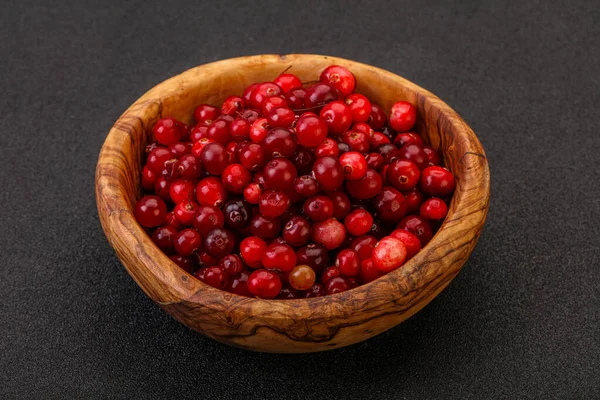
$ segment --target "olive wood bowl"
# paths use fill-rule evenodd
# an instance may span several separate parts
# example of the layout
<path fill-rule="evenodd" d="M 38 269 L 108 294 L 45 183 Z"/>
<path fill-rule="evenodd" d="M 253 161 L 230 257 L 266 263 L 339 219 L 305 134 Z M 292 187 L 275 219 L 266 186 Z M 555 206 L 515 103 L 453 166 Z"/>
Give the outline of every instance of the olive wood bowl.
<path fill-rule="evenodd" d="M 263 55 L 234 58 L 195 67 L 154 87 L 128 108 L 112 127 L 100 152 L 96 173 L 96 196 L 100 220 L 108 240 L 129 273 L 148 296 L 181 323 L 218 341 L 246 349 L 267 352 L 290 353 L 314 352 L 338 348 L 362 341 L 390 329 L 419 311 L 444 289 L 458 273 L 475 246 L 485 221 L 489 205 L 490 187 L 489 167 L 482 146 L 474 133 L 455 111 L 431 93 L 395 74 L 375 67 L 344 59 L 319 55 L 294 54 L 290 55 Z M 445 166 L 455 174 L 456 186 L 445 221 L 433 239 L 415 256 L 400 268 L 372 282 L 348 291 L 318 298 L 291 300 L 267 300 L 243 297 L 210 287 L 178 267 L 156 246 L 134 218 L 132 209 L 141 192 L 140 177 L 145 146 L 150 141 L 153 124 L 162 117 L 171 116 L 190 124 L 194 107 L 202 103 L 218 105 L 229 95 L 239 94 L 251 83 L 271 80 L 288 68 L 304 82 L 317 81 L 323 68 L 332 64 L 344 65 L 357 77 L 356 91 L 366 95 L 389 111 L 394 101 L 407 100 L 418 108 L 417 131 L 442 154 Z"/>

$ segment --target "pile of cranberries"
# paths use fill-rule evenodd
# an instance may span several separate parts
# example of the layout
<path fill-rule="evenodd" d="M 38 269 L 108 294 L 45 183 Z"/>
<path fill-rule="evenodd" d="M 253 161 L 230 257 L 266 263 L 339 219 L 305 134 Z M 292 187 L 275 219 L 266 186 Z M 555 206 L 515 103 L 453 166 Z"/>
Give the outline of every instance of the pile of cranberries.
<path fill-rule="evenodd" d="M 296 75 L 284 72 L 271 82 L 252 84 L 239 96 L 230 96 L 218 107 L 202 104 L 192 113 L 196 124 L 192 128 L 173 118 L 161 118 L 153 128 L 154 142 L 147 146 L 141 182 L 146 194 L 135 204 L 134 215 L 158 247 L 182 268 L 209 285 L 241 295 L 272 299 L 308 298 L 341 292 L 369 282 L 400 267 L 430 240 L 446 215 L 448 202 L 454 188 L 454 176 L 441 165 L 441 155 L 412 130 L 418 117 L 415 107 L 406 101 L 395 102 L 388 119 L 382 108 L 363 95 L 355 93 L 355 77 L 348 69 L 332 64 L 321 73 L 319 83 L 305 86 Z"/>

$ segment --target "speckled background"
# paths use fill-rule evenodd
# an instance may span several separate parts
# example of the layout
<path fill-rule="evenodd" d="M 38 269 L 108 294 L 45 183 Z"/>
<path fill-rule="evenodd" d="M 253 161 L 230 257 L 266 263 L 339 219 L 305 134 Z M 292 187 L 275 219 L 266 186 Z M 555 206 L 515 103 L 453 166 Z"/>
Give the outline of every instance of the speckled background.
<path fill-rule="evenodd" d="M 600 171 L 600 111 L 600 4 L 596 1 L 376 1 L 268 2 L 134 1 L 41 2 L 5 0 L 0 15 L 0 398 L 168 398 L 231 399 L 552 398 L 600 398 Z M 221 345 L 180 325 L 147 298 L 121 266 L 101 231 L 94 200 L 94 171 L 97 155 L 109 128 L 126 107 L 156 83 L 195 65 L 241 55 L 294 52 L 331 54 L 379 66 L 399 74 L 436 93 L 459 112 L 478 135 L 487 152 L 492 172 L 492 199 L 487 225 L 474 253 L 454 282 L 423 311 L 393 330 L 358 345 L 326 353 L 290 356 L 251 353 Z"/>

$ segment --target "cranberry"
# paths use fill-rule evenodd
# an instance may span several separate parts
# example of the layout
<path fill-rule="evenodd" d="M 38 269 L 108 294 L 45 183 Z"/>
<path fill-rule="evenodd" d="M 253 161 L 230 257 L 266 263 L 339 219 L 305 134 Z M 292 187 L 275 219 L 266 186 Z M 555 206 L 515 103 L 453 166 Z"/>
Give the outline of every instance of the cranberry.
<path fill-rule="evenodd" d="M 229 160 L 226 149 L 222 144 L 218 143 L 208 143 L 203 149 L 200 155 L 200 159 L 202 162 L 204 169 L 209 173 L 213 175 L 220 175 L 228 164 Z"/>
<path fill-rule="evenodd" d="M 329 295 L 338 293 L 343 292 L 350 289 L 350 285 L 348 279 L 339 276 L 331 278 L 325 285 L 326 291 Z"/>
<path fill-rule="evenodd" d="M 174 248 L 173 243 L 175 237 L 178 233 L 176 229 L 171 226 L 161 226 L 155 230 L 152 236 L 152 240 L 163 252 L 168 253 L 172 252 Z"/>
<path fill-rule="evenodd" d="M 272 111 L 278 108 L 289 108 L 287 100 L 282 96 L 276 96 L 266 99 L 261 108 L 262 114 L 266 116 Z"/>
<path fill-rule="evenodd" d="M 344 192 L 340 191 L 332 191 L 325 194 L 331 201 L 333 205 L 333 217 L 339 220 L 344 219 L 351 210 L 352 206 L 350 201 L 348 197 Z"/>
<path fill-rule="evenodd" d="M 304 175 L 294 179 L 294 189 L 300 196 L 307 197 L 311 197 L 315 195 L 319 192 L 319 188 L 317 182 L 312 176 L 308 175 Z"/>
<path fill-rule="evenodd" d="M 376 171 L 369 169 L 366 174 L 361 180 L 353 181 L 348 181 L 346 184 L 346 188 L 349 194 L 354 197 L 358 199 L 367 199 L 375 196 L 381 191 L 383 184 L 382 178 Z"/>
<path fill-rule="evenodd" d="M 335 88 L 327 84 L 321 83 L 309 87 L 306 91 L 306 95 L 304 99 L 304 103 L 306 108 L 316 108 L 321 107 L 326 104 L 332 101 L 338 100 L 338 94 Z"/>
<path fill-rule="evenodd" d="M 207 233 L 203 243 L 204 245 L 204 250 L 210 255 L 218 259 L 219 259 L 232 252 L 234 245 L 234 237 L 232 233 L 227 230 L 220 228 L 215 228 Z"/>
<path fill-rule="evenodd" d="M 304 204 L 303 209 L 304 214 L 313 221 L 317 222 L 326 220 L 333 217 L 333 205 L 331 200 L 327 197 L 323 195 L 320 195 L 309 198 Z"/>
<path fill-rule="evenodd" d="M 360 209 L 356 209 L 351 212 L 346 217 L 344 223 L 348 232 L 352 235 L 359 236 L 367 234 L 370 230 L 373 224 L 373 217 L 368 211 Z"/>
<path fill-rule="evenodd" d="M 298 247 L 306 245 L 310 241 L 312 234 L 312 227 L 308 220 L 304 217 L 299 215 L 295 215 L 290 218 L 286 223 L 283 229 L 283 239 L 288 243 L 293 246 Z"/>
<path fill-rule="evenodd" d="M 214 121 L 220 114 L 220 110 L 213 106 L 206 104 L 202 104 L 195 108 L 194 115 L 194 119 L 197 123 L 210 121 Z"/>
<path fill-rule="evenodd" d="M 375 148 L 381 145 L 386 144 L 391 144 L 391 141 L 383 134 L 379 132 L 374 132 L 370 139 L 371 146 Z"/>
<path fill-rule="evenodd" d="M 283 93 L 282 89 L 276 84 L 271 82 L 265 82 L 263 83 L 259 83 L 253 90 L 250 96 L 250 102 L 253 107 L 259 109 L 261 108 L 264 101 L 270 97 L 282 95 Z"/>
<path fill-rule="evenodd" d="M 211 143 L 216 143 L 214 140 L 206 138 L 201 138 L 201 139 L 194 143 L 192 147 L 192 152 L 190 153 L 196 157 L 200 157 L 201 153 L 205 146 Z"/>
<path fill-rule="evenodd" d="M 182 256 L 190 256 L 198 250 L 199 250 L 202 244 L 202 238 L 200 234 L 194 229 L 189 228 L 185 229 L 178 233 L 173 242 L 175 251 Z"/>
<path fill-rule="evenodd" d="M 341 251 L 338 255 L 336 259 L 336 265 L 339 270 L 341 275 L 347 277 L 354 277 L 358 275 L 360 271 L 360 258 L 357 252 L 350 249 L 346 249 Z"/>
<path fill-rule="evenodd" d="M 338 135 L 343 133 L 349 129 L 352 123 L 352 113 L 349 107 L 344 102 L 338 101 L 332 101 L 323 107 L 320 113 L 320 117 L 326 124 L 330 133 L 336 134 Z"/>
<path fill-rule="evenodd" d="M 228 276 L 236 275 L 241 273 L 243 269 L 243 264 L 239 256 L 233 254 L 229 254 L 220 259 L 219 265 Z"/>
<path fill-rule="evenodd" d="M 350 149 L 361 153 L 365 153 L 369 152 L 371 146 L 369 136 L 363 132 L 351 131 L 346 131 L 342 136 L 343 142 L 350 146 Z"/>
<path fill-rule="evenodd" d="M 261 269 L 253 272 L 250 275 L 248 279 L 247 286 L 249 292 L 257 297 L 267 299 L 274 299 L 279 293 L 281 291 L 282 285 L 280 277 L 275 273 L 271 271 Z"/>
<path fill-rule="evenodd" d="M 371 137 L 375 132 L 373 128 L 368 124 L 366 123 L 358 122 L 352 125 L 351 129 L 352 131 L 364 133 L 369 137 Z"/>
<path fill-rule="evenodd" d="M 250 85 L 243 91 L 242 97 L 244 104 L 245 107 L 251 107 L 251 97 L 252 93 L 258 84 L 259 83 L 254 83 Z"/>
<path fill-rule="evenodd" d="M 199 205 L 210 205 L 219 207 L 227 200 L 228 194 L 219 178 L 215 177 L 208 177 L 200 180 L 196 187 L 196 194 Z"/>
<path fill-rule="evenodd" d="M 297 110 L 305 108 L 305 101 L 307 90 L 301 87 L 299 87 L 290 90 L 287 95 L 287 99 L 290 107 L 294 110 Z"/>
<path fill-rule="evenodd" d="M 156 195 L 160 197 L 163 201 L 167 202 L 171 202 L 170 192 L 170 188 L 171 184 L 164 176 L 159 176 L 156 181 L 154 187 L 154 191 Z"/>
<path fill-rule="evenodd" d="M 248 170 L 244 166 L 240 164 L 229 164 L 224 170 L 221 177 L 223 185 L 228 192 L 238 194 L 243 194 L 244 188 L 252 181 L 252 176 Z"/>
<path fill-rule="evenodd" d="M 371 113 L 368 122 L 372 129 L 376 131 L 380 130 L 387 122 L 387 118 L 384 111 L 382 107 L 376 104 L 372 103 L 371 106 Z"/>
<path fill-rule="evenodd" d="M 155 227 L 161 225 L 165 218 L 167 213 L 167 208 L 165 202 L 157 196 L 151 195 L 147 195 L 138 200 L 134 208 L 134 215 L 139 224 L 145 227 Z"/>
<path fill-rule="evenodd" d="M 192 222 L 193 226 L 200 234 L 205 235 L 213 229 L 218 228 L 223 228 L 225 219 L 222 211 L 218 208 L 214 206 L 210 205 L 204 205 L 199 207 L 194 218 Z"/>
<path fill-rule="evenodd" d="M 299 294 L 298 290 L 295 289 L 290 286 L 283 286 L 280 292 L 276 298 L 277 299 L 284 300 L 295 299 L 299 298 Z M 280 278 L 282 282 L 288 282 L 288 281 L 287 277 L 282 277 L 280 273 Z"/>
<path fill-rule="evenodd" d="M 406 201 L 402 193 L 392 187 L 386 186 L 382 190 L 374 199 L 374 205 L 380 218 L 384 221 L 390 223 L 398 223 L 406 214 Z"/>
<path fill-rule="evenodd" d="M 249 277 L 249 273 L 245 272 L 241 272 L 240 274 L 234 276 L 230 276 L 228 282 L 227 286 L 225 288 L 226 291 L 242 296 L 250 297 L 253 295 L 249 291 L 247 286 L 247 282 Z"/>
<path fill-rule="evenodd" d="M 189 146 L 185 143 L 180 142 L 177 142 L 173 143 L 168 146 L 168 150 L 172 153 L 173 157 L 177 158 L 178 159 L 182 157 L 183 155 L 192 153 L 191 152 L 191 147 Z"/>
<path fill-rule="evenodd" d="M 289 277 L 289 282 L 291 287 L 297 290 L 307 290 L 311 288 L 315 283 L 316 277 L 315 271 L 311 267 L 307 265 L 298 265 L 293 268 L 290 272 Z"/>
<path fill-rule="evenodd" d="M 362 283 L 368 283 L 375 280 L 384 275 L 385 273 L 376 268 L 371 258 L 367 258 L 361 262 L 361 268 L 359 276 Z"/>
<path fill-rule="evenodd" d="M 365 158 L 360 152 L 350 151 L 340 156 L 339 160 L 344 172 L 344 176 L 346 180 L 357 180 L 362 179 L 366 175 L 367 167 L 367 162 Z"/>
<path fill-rule="evenodd" d="M 202 268 L 197 271 L 195 275 L 198 279 L 207 284 L 218 289 L 224 289 L 227 287 L 229 279 L 223 268 L 216 266 L 211 266 L 213 267 Z"/>
<path fill-rule="evenodd" d="M 326 190 L 331 191 L 338 189 L 343 184 L 344 178 L 342 167 L 337 159 L 330 157 L 323 157 L 318 159 L 313 166 L 313 173 L 315 178 L 321 187 Z"/>
<path fill-rule="evenodd" d="M 248 121 L 249 124 L 253 124 L 258 118 L 259 117 L 259 113 L 257 110 L 253 109 L 244 109 L 239 116 L 244 119 Z"/>
<path fill-rule="evenodd" d="M 289 129 L 282 128 L 275 128 L 269 131 L 262 144 L 264 151 L 269 158 L 278 157 L 283 157 L 290 158 L 294 153 L 297 146 L 296 139 Z"/>
<path fill-rule="evenodd" d="M 218 143 L 225 144 L 231 141 L 231 135 L 229 129 L 229 123 L 224 120 L 217 119 L 209 126 L 206 134 L 208 138 L 213 140 Z"/>
<path fill-rule="evenodd" d="M 201 140 L 202 139 L 208 139 L 207 130 L 208 132 L 208 125 L 202 124 L 197 124 L 192 130 L 190 134 L 190 138 L 193 143 L 195 143 Z"/>
<path fill-rule="evenodd" d="M 282 108 L 284 107 L 274 109 L 267 114 L 267 120 L 270 126 L 275 127 L 279 127 L 286 128 L 292 126 L 296 120 L 296 116 L 294 112 L 289 108 Z"/>
<path fill-rule="evenodd" d="M 333 157 L 338 157 L 339 153 L 338 143 L 331 138 L 326 138 L 315 150 L 315 154 L 316 158 L 320 158 L 328 156 Z"/>
<path fill-rule="evenodd" d="M 251 124 L 246 119 L 240 118 L 236 118 L 229 126 L 230 137 L 234 141 L 239 142 L 244 140 L 249 139 L 250 128 Z"/>
<path fill-rule="evenodd" d="M 382 155 L 378 153 L 370 153 L 366 158 L 367 165 L 368 169 L 373 169 L 371 170 L 379 171 L 384 167 L 385 161 Z"/>
<path fill-rule="evenodd" d="M 269 130 L 269 126 L 266 118 L 259 118 L 251 124 L 249 133 L 249 137 L 252 142 L 259 143 L 263 142 Z"/>
<path fill-rule="evenodd" d="M 264 178 L 266 187 L 275 190 L 285 190 L 292 187 L 294 180 L 297 176 L 297 172 L 295 167 L 292 162 L 284 158 L 275 158 L 266 165 L 264 169 Z"/>
<path fill-rule="evenodd" d="M 249 226 L 251 217 L 251 209 L 249 205 L 245 202 L 241 200 L 231 200 L 224 204 L 223 210 L 224 220 L 227 225 L 231 228 L 239 231 Z"/>
<path fill-rule="evenodd" d="M 238 96 L 228 96 L 224 101 L 221 107 L 221 113 L 225 115 L 234 116 L 242 110 L 244 105 L 244 102 L 242 98 Z"/>
<path fill-rule="evenodd" d="M 267 246 L 264 240 L 258 237 L 247 237 L 241 241 L 240 246 L 240 254 L 243 259 L 248 266 L 254 269 L 262 267 L 262 258 Z"/>
<path fill-rule="evenodd" d="M 407 255 L 407 251 L 402 241 L 392 237 L 385 237 L 379 241 L 373 250 L 372 259 L 374 266 L 379 270 L 385 273 L 392 271 L 400 267 L 404 262 Z"/>
<path fill-rule="evenodd" d="M 356 122 L 368 122 L 371 112 L 371 103 L 367 97 L 361 94 L 351 94 L 346 97 L 345 102 L 349 107 L 351 112 L 353 121 Z"/>
<path fill-rule="evenodd" d="M 281 223 L 279 218 L 268 218 L 259 214 L 254 216 L 250 224 L 250 230 L 252 235 L 260 237 L 266 239 L 270 239 L 274 238 L 278 236 L 281 229 Z"/>
<path fill-rule="evenodd" d="M 255 172 L 253 178 L 253 182 L 254 182 L 260 185 L 261 188 L 263 188 L 266 186 L 264 178 L 264 174 L 263 171 L 257 171 L 259 172 Z"/>
<path fill-rule="evenodd" d="M 365 235 L 353 239 L 350 245 L 350 249 L 356 251 L 361 259 L 364 260 L 371 257 L 373 249 L 377 242 L 377 239 L 374 237 L 369 235 Z"/>
<path fill-rule="evenodd" d="M 419 240 L 421 242 L 421 246 L 425 246 L 429 242 L 433 236 L 432 228 L 428 221 L 421 217 L 413 215 L 409 215 L 400 221 L 401 222 L 397 225 L 397 229 L 403 229 L 407 230 L 416 236 Z"/>
<path fill-rule="evenodd" d="M 161 147 L 157 147 L 149 153 L 147 158 L 146 165 L 148 169 L 156 174 L 161 174 L 164 168 L 167 161 L 173 160 L 174 163 L 176 160 L 172 154 L 167 148 Z"/>
<path fill-rule="evenodd" d="M 271 190 L 267 190 L 260 196 L 259 203 L 259 208 L 260 212 L 264 217 L 271 218 L 275 218 L 281 216 L 286 210 L 290 204 L 289 197 L 284 193 Z"/>
<path fill-rule="evenodd" d="M 262 189 L 258 183 L 249 183 L 244 190 L 244 198 L 248 203 L 253 204 L 258 204 L 259 200 L 260 197 L 262 193 Z"/>
<path fill-rule="evenodd" d="M 340 272 L 337 266 L 328 266 L 323 272 L 321 276 L 321 281 L 326 284 L 331 278 L 335 277 L 340 276 Z"/>
<path fill-rule="evenodd" d="M 324 296 L 326 293 L 325 289 L 323 285 L 319 283 L 315 283 L 311 288 L 304 292 L 304 298 L 311 298 Z"/>
<path fill-rule="evenodd" d="M 250 171 L 256 171 L 264 167 L 265 159 L 264 151 L 262 146 L 256 143 L 248 143 L 243 145 L 242 145 L 239 151 L 238 156 L 240 162 L 244 167 Z"/>
<path fill-rule="evenodd" d="M 153 172 L 146 166 L 144 166 L 142 170 L 142 178 L 141 183 L 144 190 L 149 191 L 153 190 L 155 184 L 158 177 L 158 175 Z"/>
<path fill-rule="evenodd" d="M 390 165 L 386 173 L 387 182 L 395 188 L 401 191 L 407 191 L 413 189 L 419 183 L 420 173 L 419 167 L 414 162 L 407 160 L 395 160 Z"/>
<path fill-rule="evenodd" d="M 412 129 L 416 121 L 417 111 L 415 107 L 411 104 L 405 101 L 400 101 L 395 103 L 392 107 L 389 121 L 390 125 L 395 131 L 400 132 L 404 132 L 408 131 Z"/>
<path fill-rule="evenodd" d="M 353 92 L 355 87 L 356 81 L 354 76 L 347 68 L 337 65 L 331 65 L 322 71 L 320 77 L 320 81 L 328 84 L 332 86 L 341 92 L 343 96 L 347 96 Z"/>
<path fill-rule="evenodd" d="M 396 136 L 394 140 L 394 144 L 399 148 L 409 144 L 414 144 L 420 147 L 423 147 L 424 143 L 422 138 L 417 134 L 413 132 L 409 132 L 405 133 L 401 133 Z"/>
<path fill-rule="evenodd" d="M 429 166 L 423 170 L 421 174 L 420 185 L 421 190 L 427 195 L 443 197 L 450 195 L 454 189 L 455 184 L 454 177 L 451 172 L 444 168 L 439 166 Z"/>
<path fill-rule="evenodd" d="M 429 146 L 423 146 L 423 150 L 427 155 L 428 161 L 429 159 L 429 165 L 440 165 L 441 163 L 441 157 L 439 154 L 433 147 Z"/>
<path fill-rule="evenodd" d="M 295 75 L 288 73 L 282 73 L 276 78 L 272 81 L 276 84 L 286 93 L 287 93 L 294 88 L 301 87 L 302 83 L 300 79 Z"/>
<path fill-rule="evenodd" d="M 272 243 L 266 249 L 262 257 L 262 265 L 268 269 L 277 269 L 283 271 L 291 271 L 296 264 L 296 254 L 292 247 L 286 244 Z"/>
<path fill-rule="evenodd" d="M 441 220 L 445 218 L 448 211 L 447 205 L 442 199 L 433 197 L 428 199 L 423 202 L 420 208 L 420 215 L 424 218 L 430 220 Z"/>
<path fill-rule="evenodd" d="M 315 114 L 311 112 L 308 112 L 301 115 L 296 124 L 296 134 L 299 144 L 308 147 L 317 147 L 326 139 L 328 130 L 328 124 L 324 119 L 320 118 Z"/>
<path fill-rule="evenodd" d="M 399 159 L 409 160 L 415 163 L 421 171 L 428 166 L 429 162 L 427 155 L 422 148 L 416 145 L 412 144 L 408 144 L 400 148 Z"/>
<path fill-rule="evenodd" d="M 167 213 L 164 220 L 163 225 L 171 227 L 178 231 L 184 228 L 184 227 L 175 217 L 173 210 L 172 212 Z"/>
<path fill-rule="evenodd" d="M 177 219 L 182 225 L 187 226 L 191 226 L 194 219 L 197 211 L 200 207 L 198 204 L 192 201 L 187 200 L 177 203 L 174 209 L 174 214 Z"/>
<path fill-rule="evenodd" d="M 178 125 L 176 120 L 172 118 L 161 118 L 154 126 L 153 131 L 154 137 L 158 143 L 164 145 L 168 145 L 180 141 L 183 133 Z"/>
<path fill-rule="evenodd" d="M 297 204 L 291 204 L 286 211 L 282 214 L 280 218 L 281 222 L 285 225 L 292 217 L 297 216 L 301 214 L 301 207 Z"/>
<path fill-rule="evenodd" d="M 386 164 L 390 164 L 391 163 L 400 157 L 401 154 L 399 149 L 395 146 L 392 144 L 385 144 L 378 146 L 376 149 L 377 152 L 382 155 Z"/>
<path fill-rule="evenodd" d="M 200 267 L 205 267 L 216 266 L 218 263 L 218 259 L 210 255 L 205 251 L 204 250 L 200 250 L 195 253 L 195 257 Z"/>
<path fill-rule="evenodd" d="M 177 170 L 179 176 L 183 178 L 196 179 L 200 178 L 203 171 L 201 161 L 197 158 L 191 154 L 185 154 L 178 160 L 175 166 Z"/>
<path fill-rule="evenodd" d="M 184 270 L 189 273 L 192 273 L 195 268 L 194 260 L 190 257 L 185 257 L 178 255 L 171 255 L 169 258 L 177 265 Z"/>
<path fill-rule="evenodd" d="M 313 241 L 324 246 L 328 250 L 332 250 L 341 246 L 345 239 L 346 235 L 346 231 L 344 225 L 332 217 L 331 219 L 315 223 L 313 226 Z"/>
<path fill-rule="evenodd" d="M 299 175 L 303 175 L 310 174 L 312 170 L 312 165 L 314 164 L 315 158 L 314 154 L 310 151 L 306 149 L 297 149 L 296 153 L 293 155 L 292 160 L 296 168 Z"/>
<path fill-rule="evenodd" d="M 312 267 L 317 273 L 321 273 L 327 266 L 329 261 L 329 255 L 327 249 L 318 244 L 312 243 L 299 249 L 296 254 L 297 260 L 297 265 L 308 265 Z"/>
<path fill-rule="evenodd" d="M 409 259 L 413 257 L 417 253 L 421 250 L 421 244 L 417 236 L 416 236 L 407 230 L 403 229 L 396 229 L 389 235 L 401 241 L 405 245 L 407 252 L 406 258 Z"/>

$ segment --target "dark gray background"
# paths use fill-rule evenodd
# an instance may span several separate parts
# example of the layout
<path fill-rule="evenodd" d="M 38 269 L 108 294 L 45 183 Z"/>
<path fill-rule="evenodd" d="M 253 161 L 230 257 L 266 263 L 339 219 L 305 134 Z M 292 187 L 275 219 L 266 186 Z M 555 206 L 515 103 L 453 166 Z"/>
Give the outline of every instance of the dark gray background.
<path fill-rule="evenodd" d="M 4 0 L 0 18 L 0 249 L 0 398 L 231 398 L 318 399 L 341 398 L 600 398 L 600 336 L 600 186 L 599 182 L 600 116 L 600 3 L 596 1 L 401 1 L 243 2 L 157 1 L 81 2 Z M 488 221 L 480 242 L 459 277 L 424 310 L 400 326 L 365 343 L 326 353 L 290 356 L 252 353 L 224 346 L 183 327 L 151 302 L 124 271 L 101 231 L 94 200 L 94 170 L 98 152 L 112 123 L 133 101 L 156 83 L 193 66 L 220 59 L 249 54 L 294 52 L 319 53 L 349 58 L 391 70 L 436 93 L 458 111 L 477 133 L 486 150 L 492 170 L 492 199 Z"/>

